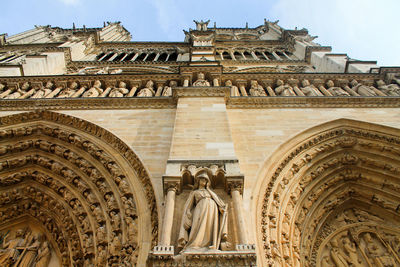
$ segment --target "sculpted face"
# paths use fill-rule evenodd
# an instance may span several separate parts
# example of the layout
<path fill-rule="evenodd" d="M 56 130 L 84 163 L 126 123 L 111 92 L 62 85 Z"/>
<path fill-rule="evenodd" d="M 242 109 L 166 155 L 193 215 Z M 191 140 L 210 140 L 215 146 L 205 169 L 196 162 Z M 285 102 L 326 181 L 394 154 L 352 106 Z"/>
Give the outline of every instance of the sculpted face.
<path fill-rule="evenodd" d="M 232 86 L 232 81 L 231 80 L 227 80 L 225 83 L 226 86 Z"/>
<path fill-rule="evenodd" d="M 303 86 L 305 87 L 310 85 L 310 82 L 307 80 L 303 80 L 302 83 Z"/>
<path fill-rule="evenodd" d="M 332 80 L 328 80 L 326 84 L 329 88 L 334 86 L 334 82 Z"/>
<path fill-rule="evenodd" d="M 29 89 L 30 85 L 28 82 L 26 82 L 22 85 L 22 89 L 25 90 Z"/>
<path fill-rule="evenodd" d="M 205 76 L 204 73 L 200 72 L 198 75 L 198 79 L 203 80 L 204 80 Z"/>
<path fill-rule="evenodd" d="M 150 80 L 146 83 L 146 87 L 148 88 L 152 88 L 154 84 L 152 80 Z"/>
<path fill-rule="evenodd" d="M 53 87 L 53 83 L 49 81 L 50 82 L 47 82 L 45 87 L 51 89 Z"/>
<path fill-rule="evenodd" d="M 283 85 L 284 84 L 282 80 L 278 79 L 276 84 L 279 86 Z"/>
<path fill-rule="evenodd" d="M 98 80 L 96 80 L 94 84 L 94 87 L 100 88 L 101 86 L 101 82 Z"/>
<path fill-rule="evenodd" d="M 72 82 L 70 86 L 71 89 L 76 89 L 78 86 L 79 85 L 75 82 Z"/>
<path fill-rule="evenodd" d="M 176 87 L 177 86 L 177 82 L 175 81 L 170 81 L 169 86 L 172 87 Z"/>
<path fill-rule="evenodd" d="M 376 82 L 377 86 L 382 86 L 386 85 L 384 81 L 383 80 L 379 80 Z"/>
<path fill-rule="evenodd" d="M 206 186 L 208 181 L 207 180 L 206 178 L 201 177 L 199 180 L 199 187 L 205 187 Z"/>
<path fill-rule="evenodd" d="M 126 88 L 126 83 L 124 82 L 120 82 L 119 85 L 120 88 Z"/>

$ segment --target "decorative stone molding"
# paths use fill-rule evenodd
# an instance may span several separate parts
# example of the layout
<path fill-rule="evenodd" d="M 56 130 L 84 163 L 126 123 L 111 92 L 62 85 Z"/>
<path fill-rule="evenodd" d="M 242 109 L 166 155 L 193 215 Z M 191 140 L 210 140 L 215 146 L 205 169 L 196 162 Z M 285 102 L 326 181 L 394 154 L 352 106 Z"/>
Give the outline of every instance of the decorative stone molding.
<path fill-rule="evenodd" d="M 393 108 L 400 107 L 400 97 L 321 97 L 303 97 L 295 96 L 293 97 L 246 97 L 248 98 L 240 97 L 232 97 L 227 99 L 227 108 L 237 109 L 256 108 Z"/>
<path fill-rule="evenodd" d="M 387 127 L 386 131 L 379 127 L 364 123 L 353 123 L 347 120 L 342 120 L 344 125 L 330 128 L 326 127 L 324 131 L 308 136 L 288 151 L 279 151 L 287 156 L 274 163 L 266 179 L 269 183 L 263 186 L 264 195 L 260 199 L 258 207 L 262 215 L 258 221 L 258 228 L 262 235 L 259 243 L 265 254 L 264 263 L 270 266 L 288 264 L 292 266 L 326 266 L 321 262 L 326 259 L 326 264 L 335 260 L 328 252 L 318 252 L 328 243 L 323 243 L 332 232 L 340 227 L 330 222 L 333 218 L 339 218 L 341 213 L 345 209 L 355 209 L 362 216 L 370 216 L 368 221 L 358 221 L 364 226 L 375 221 L 376 216 L 381 217 L 383 222 L 378 223 L 389 229 L 397 229 L 399 219 L 397 201 L 400 197 L 395 188 L 400 188 L 400 183 L 398 176 L 400 169 L 400 163 L 393 154 L 397 154 L 400 148 L 400 135 Z M 357 237 L 353 235 L 349 239 L 357 241 Z"/>
<path fill-rule="evenodd" d="M 106 98 L 86 99 L 82 98 L 56 99 L 35 99 L 0 100 L 1 105 L 0 110 L 27 110 L 25 111 L 45 109 L 54 110 L 92 109 L 172 109 L 176 107 L 176 101 L 170 97 L 153 97 L 149 98 Z"/>
<path fill-rule="evenodd" d="M 147 253 L 146 249 L 139 245 L 138 230 L 145 240 L 149 235 L 148 243 L 154 243 L 158 235 L 157 211 L 152 185 L 145 169 L 135 154 L 119 139 L 102 128 L 83 120 L 52 112 L 43 111 L 0 117 L 0 139 L 2 143 L 0 147 L 1 154 L 0 169 L 1 174 L 0 183 L 1 187 L 0 208 L 1 221 L 5 223 L 0 225 L 0 230 L 21 217 L 30 216 L 39 220 L 44 228 L 52 232 L 55 227 L 49 225 L 49 221 L 56 222 L 61 229 L 58 234 L 54 233 L 51 241 L 61 256 L 60 258 L 65 266 L 98 264 L 104 265 L 107 260 L 109 264 L 118 264 L 127 261 L 136 264 L 138 255 Z M 134 183 L 142 184 L 142 189 L 135 188 Z M 46 213 L 42 221 L 40 212 Z M 143 225 L 147 220 L 150 225 Z M 70 253 L 67 247 L 73 248 Z M 111 155 L 108 151 L 114 151 Z"/>
<path fill-rule="evenodd" d="M 197 266 L 201 266 L 207 263 L 207 266 L 256 266 L 256 253 L 252 250 L 250 251 L 244 251 L 236 252 L 232 251 L 226 252 L 218 251 L 210 253 L 203 253 L 199 252 L 193 253 L 187 252 L 180 255 L 178 259 L 173 260 L 170 256 L 159 256 L 156 254 L 151 255 L 149 258 L 149 266 L 153 267 L 170 266 L 188 266 L 192 267 Z"/>
<path fill-rule="evenodd" d="M 240 186 L 240 183 L 243 184 L 244 176 L 240 172 L 238 160 L 234 159 L 227 160 L 167 160 L 166 174 L 163 176 L 164 186 L 164 192 L 170 183 L 177 184 L 179 189 L 182 190 L 189 185 L 193 185 L 194 180 L 193 179 L 197 171 L 204 168 L 208 169 L 209 175 L 213 184 L 213 188 L 224 188 L 227 193 L 232 186 Z"/>

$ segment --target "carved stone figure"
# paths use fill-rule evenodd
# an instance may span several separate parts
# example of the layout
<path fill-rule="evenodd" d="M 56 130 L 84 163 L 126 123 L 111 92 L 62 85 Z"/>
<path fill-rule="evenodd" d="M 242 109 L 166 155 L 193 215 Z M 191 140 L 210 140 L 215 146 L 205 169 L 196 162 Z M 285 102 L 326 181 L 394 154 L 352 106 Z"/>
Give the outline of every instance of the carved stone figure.
<path fill-rule="evenodd" d="M 370 233 L 365 233 L 364 238 L 366 245 L 366 253 L 369 257 L 370 261 L 372 261 L 375 265 L 373 266 L 382 267 L 392 267 L 396 266 L 396 264 L 393 259 L 391 255 L 387 252 L 385 248 L 381 247 L 380 241 L 375 238 L 374 239 Z"/>
<path fill-rule="evenodd" d="M 400 96 L 400 86 L 396 84 L 388 84 L 387 86 L 383 80 L 379 80 L 376 82 L 378 89 L 379 89 L 384 93 L 389 96 Z"/>
<path fill-rule="evenodd" d="M 28 91 L 30 87 L 30 83 L 29 82 L 25 82 L 22 86 L 21 88 L 17 88 L 14 92 L 10 94 L 5 97 L 7 99 L 17 99 L 26 94 Z"/>
<path fill-rule="evenodd" d="M 338 243 L 336 239 L 334 239 L 330 241 L 331 247 L 330 254 L 331 258 L 336 266 L 337 267 L 348 267 L 347 261 L 346 260 L 343 256 L 343 252 L 340 249 L 338 245 Z"/>
<path fill-rule="evenodd" d="M 126 83 L 121 81 L 118 86 L 120 87 L 116 88 L 113 88 L 110 92 L 109 97 L 122 97 L 128 93 L 129 91 L 130 90 L 126 88 Z"/>
<path fill-rule="evenodd" d="M 355 91 L 357 93 L 362 96 L 377 96 L 377 93 L 370 87 L 362 84 L 355 80 L 352 80 L 350 83 L 351 87 L 352 85 L 351 89 Z"/>
<path fill-rule="evenodd" d="M 284 82 L 282 80 L 278 79 L 276 85 L 278 86 L 275 89 L 276 94 L 282 96 L 296 96 L 295 92 L 294 92 L 292 87 L 290 85 L 284 84 Z"/>
<path fill-rule="evenodd" d="M 54 85 L 51 81 L 47 82 L 45 86 L 38 89 L 35 93 L 31 98 L 44 98 L 49 94 L 51 93 Z"/>
<path fill-rule="evenodd" d="M 238 87 L 233 85 L 231 80 L 227 80 L 225 83 L 225 87 L 226 86 L 231 88 L 231 96 L 240 96 L 240 95 Z"/>
<path fill-rule="evenodd" d="M 266 93 L 262 86 L 258 84 L 259 83 L 255 80 L 251 80 L 251 86 L 249 92 L 251 96 L 266 96 Z"/>
<path fill-rule="evenodd" d="M 323 96 L 315 86 L 311 85 L 309 81 L 305 79 L 305 80 L 302 81 L 302 85 L 303 87 L 299 89 L 304 93 L 305 96 Z"/>
<path fill-rule="evenodd" d="M 205 81 L 205 77 L 204 73 L 200 72 L 199 72 L 197 76 L 197 80 L 193 83 L 193 86 L 202 86 L 202 87 L 206 86 L 210 86 L 210 84 L 206 79 Z"/>
<path fill-rule="evenodd" d="M 34 263 L 36 256 L 37 258 L 38 251 L 40 248 L 41 242 L 41 238 L 40 234 L 35 234 L 31 243 L 27 246 L 24 254 L 23 254 L 18 266 L 25 267 L 30 267 Z"/>
<path fill-rule="evenodd" d="M 209 20 L 208 20 L 205 22 L 204 23 L 202 19 L 200 22 L 193 20 L 195 22 L 196 26 L 196 30 L 201 31 L 207 31 L 207 27 L 209 22 L 211 21 Z"/>
<path fill-rule="evenodd" d="M 71 97 L 77 92 L 78 88 L 78 84 L 76 82 L 72 82 L 69 87 L 65 88 L 58 94 L 57 98 L 66 98 Z"/>
<path fill-rule="evenodd" d="M 332 80 L 328 80 L 326 84 L 328 89 L 326 90 L 329 92 L 334 96 L 350 96 L 350 94 L 340 87 L 336 87 L 334 86 L 334 82 Z"/>
<path fill-rule="evenodd" d="M 359 259 L 356 247 L 355 246 L 354 242 L 350 241 L 349 237 L 345 236 L 343 239 L 343 246 L 344 256 L 349 265 L 349 266 L 362 267 L 363 265 L 361 260 Z"/>
<path fill-rule="evenodd" d="M 170 81 L 169 86 L 165 86 L 162 93 L 162 96 L 172 96 L 172 88 L 177 86 L 177 82 L 175 81 Z"/>
<path fill-rule="evenodd" d="M 149 80 L 146 84 L 145 88 L 141 89 L 137 95 L 139 97 L 151 97 L 155 95 L 154 86 L 154 82 L 151 80 Z"/>
<path fill-rule="evenodd" d="M 38 252 L 38 254 L 36 259 L 36 263 L 35 267 L 47 267 L 50 261 L 51 255 L 51 251 L 49 245 L 50 244 L 46 241 L 44 241 L 41 246 Z"/>
<path fill-rule="evenodd" d="M 93 85 L 89 90 L 84 93 L 82 97 L 96 97 L 100 96 L 103 92 L 103 89 L 101 88 L 102 84 L 101 84 L 100 80 L 96 80 Z"/>
<path fill-rule="evenodd" d="M 183 214 L 181 225 L 179 229 L 179 233 L 178 242 L 179 246 L 184 248 L 184 250 L 191 249 L 210 249 L 214 250 L 219 249 L 220 243 L 226 236 L 226 231 L 227 223 L 226 219 L 227 213 L 227 205 L 211 190 L 210 186 L 211 182 L 207 173 L 205 170 L 200 170 L 195 177 L 197 186 L 190 194 L 185 204 Z"/>
<path fill-rule="evenodd" d="M 24 248 L 26 244 L 26 241 L 24 237 L 24 232 L 22 229 L 18 229 L 15 234 L 15 238 L 11 239 L 12 240 L 7 241 L 7 236 L 3 242 L 3 249 L 0 250 L 0 266 L 11 266 L 12 263 L 15 263 L 18 259 L 21 253 L 21 248 Z"/>

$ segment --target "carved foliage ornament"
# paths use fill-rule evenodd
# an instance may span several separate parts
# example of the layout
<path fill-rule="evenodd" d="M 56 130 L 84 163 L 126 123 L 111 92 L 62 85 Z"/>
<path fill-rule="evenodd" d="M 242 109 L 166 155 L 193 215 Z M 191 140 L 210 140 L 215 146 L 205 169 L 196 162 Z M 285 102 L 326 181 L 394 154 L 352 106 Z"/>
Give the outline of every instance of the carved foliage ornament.
<path fill-rule="evenodd" d="M 101 266 L 105 261 L 117 264 L 125 261 L 135 263 L 138 252 L 138 226 L 135 198 L 126 172 L 113 157 L 96 144 L 102 140 L 118 151 L 131 165 L 143 185 L 148 208 L 151 213 L 153 243 L 157 237 L 157 214 L 154 195 L 149 178 L 139 160 L 127 146 L 114 136 L 97 126 L 82 120 L 51 112 L 34 112 L 21 114 L 0 118 L 0 154 L 3 158 L 0 162 L 1 185 L 6 186 L 0 192 L 0 214 L 3 222 L 12 221 L 29 215 L 37 220 L 50 232 L 60 254 L 62 262 L 66 264 L 96 264 Z M 65 125 L 87 133 L 81 136 Z M 54 126 L 54 122 L 62 124 L 65 126 Z M 97 136 L 97 138 L 83 137 L 91 135 Z M 9 127 L 15 124 L 19 126 Z M 121 250 L 127 252 L 121 254 Z"/>
<path fill-rule="evenodd" d="M 331 264 L 334 260 L 328 252 L 317 253 L 332 230 L 338 228 L 333 224 L 329 225 L 330 218 L 337 216 L 342 208 L 349 207 L 362 217 L 369 216 L 370 221 L 380 223 L 385 222 L 385 227 L 392 229 L 398 228 L 398 220 L 387 220 L 393 216 L 398 216 L 398 203 L 400 183 L 398 176 L 400 169 L 400 162 L 391 159 L 398 157 L 400 145 L 400 138 L 368 130 L 343 126 L 314 136 L 293 149 L 281 162 L 276 168 L 266 189 L 262 206 L 262 215 L 260 222 L 266 262 L 272 266 L 285 263 L 291 266 L 317 266 L 324 264 Z M 347 257 L 356 237 L 349 237 L 349 241 L 340 237 L 338 242 L 340 246 L 348 245 Z M 366 205 L 373 206 L 380 214 L 383 219 L 371 219 L 378 217 L 360 208 Z M 335 265 L 339 266 L 354 266 L 352 265 Z M 329 244 L 330 248 L 336 244 Z"/>

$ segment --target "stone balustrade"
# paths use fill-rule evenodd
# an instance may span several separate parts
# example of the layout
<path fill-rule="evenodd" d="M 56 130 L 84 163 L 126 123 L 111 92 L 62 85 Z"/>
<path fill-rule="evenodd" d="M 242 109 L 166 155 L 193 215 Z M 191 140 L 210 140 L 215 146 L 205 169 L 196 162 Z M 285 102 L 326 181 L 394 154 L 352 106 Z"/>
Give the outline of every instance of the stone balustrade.
<path fill-rule="evenodd" d="M 301 79 L 292 77 L 271 79 L 271 78 L 246 79 L 241 77 L 227 76 L 204 78 L 204 74 L 200 73 L 200 78 L 196 80 L 189 76 L 180 77 L 176 75 L 171 79 L 124 79 L 104 80 L 94 77 L 90 80 L 72 79 L 61 79 L 57 80 L 32 78 L 19 79 L 15 81 L 6 78 L 0 81 L 0 99 L 6 99 L 11 100 L 15 99 L 82 98 L 115 98 L 138 97 L 167 97 L 172 96 L 173 87 L 218 87 L 222 86 L 230 87 L 230 97 L 274 97 L 278 96 L 287 97 L 348 97 L 352 96 L 363 97 L 369 97 L 400 96 L 400 79 L 395 78 L 388 82 L 383 81 L 379 76 L 364 80 L 358 79 L 330 78 L 322 79 L 312 75 L 305 76 Z"/>

